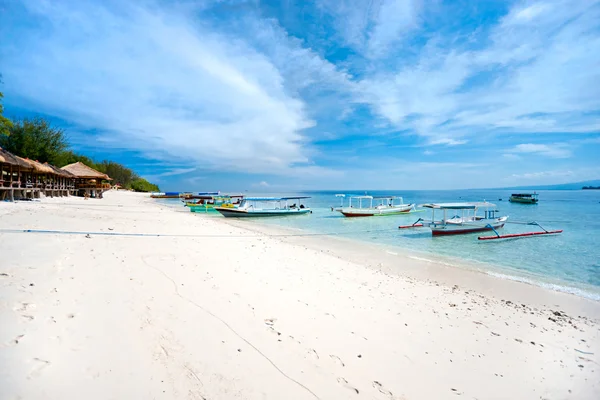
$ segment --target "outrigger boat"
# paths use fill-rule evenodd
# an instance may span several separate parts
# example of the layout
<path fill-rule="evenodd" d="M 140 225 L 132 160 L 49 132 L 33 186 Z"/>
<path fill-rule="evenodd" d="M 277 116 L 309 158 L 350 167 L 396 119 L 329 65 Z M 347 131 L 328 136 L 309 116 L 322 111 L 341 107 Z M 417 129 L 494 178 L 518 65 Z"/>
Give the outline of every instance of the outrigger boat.
<path fill-rule="evenodd" d="M 248 197 L 243 199 L 238 207 L 234 208 L 228 207 L 214 207 L 214 209 L 226 217 L 271 217 L 280 216 L 303 215 L 313 212 L 303 205 L 300 201 L 311 197 L 299 196 L 295 197 Z M 290 201 L 294 201 L 294 203 L 290 205 Z M 296 205 L 296 200 L 300 204 Z"/>
<path fill-rule="evenodd" d="M 363 196 L 352 196 L 349 200 L 349 206 L 336 209 L 346 217 L 360 217 L 381 216 L 385 216 L 401 214 L 405 214 L 415 210 L 415 204 L 403 204 L 403 197 L 387 196 L 380 196 L 376 197 L 365 195 Z M 363 200 L 367 204 L 363 208 Z M 356 208 L 353 204 L 353 200 L 357 206 Z"/>
<path fill-rule="evenodd" d="M 526 204 L 537 204 L 539 200 L 538 198 L 538 194 L 534 192 L 535 193 L 525 193 L 511 194 L 510 199 L 509 197 L 509 202 L 521 203 Z"/>
<path fill-rule="evenodd" d="M 221 196 L 208 196 L 195 202 L 186 202 L 186 206 L 190 209 L 191 212 L 200 213 L 209 213 L 213 212 L 216 213 L 215 207 L 233 208 L 237 207 L 240 203 L 244 196 L 242 195 L 223 195 Z"/>
<path fill-rule="evenodd" d="M 399 226 L 400 229 L 420 227 L 430 227 L 433 236 L 463 234 L 486 231 L 494 231 L 504 226 L 509 216 L 496 217 L 497 210 L 494 209 L 497 205 L 487 202 L 475 202 L 471 203 L 447 203 L 427 204 L 421 205 L 432 210 L 432 220 L 425 220 L 421 218 L 411 225 Z M 443 213 L 442 219 L 435 221 L 435 210 L 441 210 Z M 484 209 L 484 216 L 477 215 L 478 209 Z M 449 209 L 452 216 L 448 217 Z"/>

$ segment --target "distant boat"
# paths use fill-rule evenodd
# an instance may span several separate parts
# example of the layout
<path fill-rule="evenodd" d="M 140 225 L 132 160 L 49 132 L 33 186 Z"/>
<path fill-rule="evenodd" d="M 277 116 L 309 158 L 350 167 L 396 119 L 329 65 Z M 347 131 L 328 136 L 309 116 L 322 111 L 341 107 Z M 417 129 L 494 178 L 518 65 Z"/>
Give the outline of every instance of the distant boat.
<path fill-rule="evenodd" d="M 538 194 L 534 192 L 535 193 L 527 193 L 511 194 L 510 199 L 509 197 L 509 202 L 521 203 L 526 204 L 537 204 L 539 200 L 538 199 Z"/>
<path fill-rule="evenodd" d="M 490 210 L 490 208 L 496 208 L 495 204 L 484 202 L 475 202 L 471 203 L 450 203 L 424 204 L 423 207 L 432 209 L 432 220 L 426 220 L 419 218 L 414 224 L 398 227 L 401 229 L 405 228 L 430 227 L 433 236 L 461 234 L 495 230 L 503 227 L 509 216 L 496 217 L 497 210 Z M 442 211 L 442 218 L 435 221 L 435 213 L 436 209 Z M 485 209 L 483 216 L 477 215 L 478 209 Z M 452 217 L 447 217 L 449 209 Z"/>
<path fill-rule="evenodd" d="M 382 216 L 405 214 L 415 210 L 414 204 L 403 204 L 403 197 L 387 196 L 381 196 L 375 197 L 366 195 L 364 196 L 356 196 L 350 197 L 348 207 L 344 207 L 335 210 L 343 214 L 346 217 L 359 217 Z"/>
<path fill-rule="evenodd" d="M 151 193 L 150 197 L 153 198 L 178 198 L 180 197 L 180 193 L 178 192 L 164 192 L 166 193 L 158 192 L 153 192 L 155 193 Z"/>
<path fill-rule="evenodd" d="M 214 209 L 226 217 L 270 217 L 281 216 L 302 215 L 311 213 L 311 210 L 303 205 L 300 201 L 311 197 L 299 196 L 294 197 L 248 197 L 243 199 L 239 206 L 235 208 L 225 207 L 214 207 Z M 292 205 L 289 203 L 293 201 Z"/>
<path fill-rule="evenodd" d="M 162 198 L 160 199 L 169 198 L 177 198 L 188 199 L 201 198 L 208 195 L 217 195 L 221 192 L 200 192 L 196 193 L 190 192 L 155 192 L 150 195 L 151 198 Z"/>

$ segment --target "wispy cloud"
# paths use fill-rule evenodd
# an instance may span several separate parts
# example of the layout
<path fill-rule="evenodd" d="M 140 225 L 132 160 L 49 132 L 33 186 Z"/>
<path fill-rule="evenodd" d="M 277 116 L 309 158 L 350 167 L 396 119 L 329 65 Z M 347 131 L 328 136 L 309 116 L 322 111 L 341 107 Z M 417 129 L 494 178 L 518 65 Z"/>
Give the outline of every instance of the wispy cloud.
<path fill-rule="evenodd" d="M 567 158 L 571 157 L 572 153 L 567 144 L 563 143 L 543 144 L 536 144 L 528 143 L 526 144 L 519 144 L 510 150 L 510 152 L 515 153 L 522 153 L 537 154 L 553 158 Z"/>
<path fill-rule="evenodd" d="M 592 132 L 600 130 L 600 117 L 588 112 L 599 110 L 600 86 L 594 83 L 600 81 L 600 45 L 598 19 L 600 15 L 599 1 L 551 1 L 517 5 L 491 29 L 473 33 L 469 42 L 461 42 L 459 36 L 448 38 L 434 35 L 421 51 L 416 61 L 409 61 L 397 70 L 380 71 L 375 75 L 362 80 L 360 86 L 364 101 L 370 104 L 375 112 L 401 129 L 409 129 L 426 138 L 431 143 L 443 143 L 449 138 L 460 138 L 487 133 L 525 132 Z"/>
<path fill-rule="evenodd" d="M 159 148 L 181 159 L 227 169 L 260 172 L 310 161 L 301 131 L 315 124 L 307 115 L 305 104 L 284 87 L 282 74 L 271 60 L 243 41 L 209 30 L 187 16 L 158 7 L 133 6 L 129 3 L 47 2 L 41 3 L 27 3 L 30 15 L 42 28 L 19 27 L 22 36 L 18 45 L 3 48 L 3 55 L 14 59 L 4 67 L 5 78 L 23 104 L 31 104 L 39 110 L 73 121 L 85 128 L 95 128 L 123 146 L 149 151 Z"/>

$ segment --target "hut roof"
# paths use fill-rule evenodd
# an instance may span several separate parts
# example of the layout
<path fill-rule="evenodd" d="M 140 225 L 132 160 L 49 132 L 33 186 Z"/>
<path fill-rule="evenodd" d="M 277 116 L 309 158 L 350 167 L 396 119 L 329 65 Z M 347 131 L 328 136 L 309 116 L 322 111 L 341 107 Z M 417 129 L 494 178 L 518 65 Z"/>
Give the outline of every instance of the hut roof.
<path fill-rule="evenodd" d="M 29 163 L 17 156 L 16 156 L 0 147 L 0 163 L 11 164 L 9 165 L 17 166 L 23 169 L 29 170 L 34 169 Z"/>
<path fill-rule="evenodd" d="M 74 178 L 74 175 L 69 172 L 70 171 L 64 170 L 62 169 L 47 163 L 43 164 L 46 166 L 47 166 L 53 170 L 55 174 L 65 177 Z"/>
<path fill-rule="evenodd" d="M 112 180 L 109 176 L 98 171 L 80 162 L 75 162 L 77 163 L 70 164 L 63 167 L 61 169 L 67 171 L 73 175 L 78 178 Z"/>
<path fill-rule="evenodd" d="M 25 158 L 20 157 L 16 157 L 30 165 L 34 172 L 41 173 L 45 173 L 56 174 L 54 170 L 48 166 L 41 163 L 40 162 Z"/>

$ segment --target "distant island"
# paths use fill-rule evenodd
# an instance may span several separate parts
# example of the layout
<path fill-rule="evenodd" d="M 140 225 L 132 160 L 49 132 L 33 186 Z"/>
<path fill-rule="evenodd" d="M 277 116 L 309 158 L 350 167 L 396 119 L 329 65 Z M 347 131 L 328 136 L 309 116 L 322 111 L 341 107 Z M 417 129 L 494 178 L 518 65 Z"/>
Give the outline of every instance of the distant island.
<path fill-rule="evenodd" d="M 582 190 L 600 190 L 600 186 L 584 186 L 583 185 Z"/>

